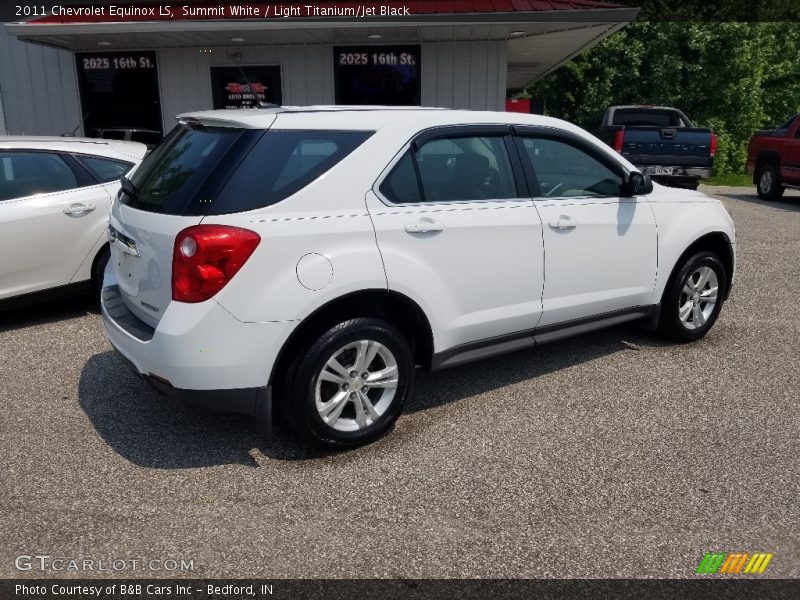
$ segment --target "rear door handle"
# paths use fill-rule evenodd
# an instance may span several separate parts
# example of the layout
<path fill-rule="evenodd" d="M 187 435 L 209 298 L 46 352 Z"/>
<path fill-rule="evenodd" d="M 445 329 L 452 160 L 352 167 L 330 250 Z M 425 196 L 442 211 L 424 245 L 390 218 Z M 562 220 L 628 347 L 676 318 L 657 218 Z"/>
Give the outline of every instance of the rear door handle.
<path fill-rule="evenodd" d="M 578 225 L 577 221 L 570 217 L 566 215 L 561 215 L 556 219 L 552 220 L 548 223 L 551 228 L 561 230 L 569 230 L 573 229 Z"/>
<path fill-rule="evenodd" d="M 77 203 L 71 205 L 63 210 L 63 213 L 70 216 L 82 216 L 91 212 L 96 209 L 96 205 L 88 204 Z"/>
<path fill-rule="evenodd" d="M 427 233 L 440 232 L 444 230 L 444 226 L 439 222 L 429 219 L 422 219 L 416 223 L 405 225 L 405 231 L 408 233 Z"/>

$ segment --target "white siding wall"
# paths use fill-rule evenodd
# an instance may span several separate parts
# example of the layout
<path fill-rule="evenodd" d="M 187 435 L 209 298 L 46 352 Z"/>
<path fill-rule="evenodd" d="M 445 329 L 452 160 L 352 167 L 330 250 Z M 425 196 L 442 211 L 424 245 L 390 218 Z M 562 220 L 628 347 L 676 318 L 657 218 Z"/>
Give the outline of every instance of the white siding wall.
<path fill-rule="evenodd" d="M 2 95 L 2 89 L 0 86 L 0 135 L 6 135 L 7 131 L 5 123 L 5 114 L 3 106 Z"/>
<path fill-rule="evenodd" d="M 210 53 L 202 52 L 200 48 L 160 49 L 157 57 L 164 129 L 168 131 L 174 124 L 174 116 L 182 112 L 212 108 L 210 69 L 212 65 L 235 65 L 234 53 L 242 53 L 242 65 L 277 65 L 281 67 L 283 103 L 289 105 L 334 104 L 333 50 L 331 45 L 299 45 L 216 48 Z M 6 129 L 9 134 L 59 135 L 73 130 L 81 120 L 74 57 L 72 53 L 18 41 L 0 26 L 0 107 L 4 108 Z M 422 43 L 422 104 L 426 106 L 496 110 L 503 110 L 506 82 L 506 42 L 454 42 Z M 80 127 L 77 136 L 84 132 Z"/>
<path fill-rule="evenodd" d="M 165 131 L 171 129 L 174 124 L 174 116 L 182 112 L 212 108 L 212 96 L 210 74 L 210 66 L 235 66 L 234 53 L 242 54 L 241 65 L 279 65 L 281 69 L 282 102 L 287 105 L 334 104 L 333 55 L 329 46 L 260 46 L 255 47 L 215 48 L 211 53 L 201 52 L 200 48 L 174 49 L 161 49 L 158 54 L 162 109 Z"/>
<path fill-rule="evenodd" d="M 5 117 L 5 127 L 8 134 L 57 135 L 72 131 L 81 121 L 78 90 L 74 58 L 72 53 L 18 41 L 15 37 L 9 35 L 4 27 L 0 24 L 0 92 L 2 96 L 1 104 Z M 81 136 L 83 129 L 79 128 L 76 134 Z"/>
<path fill-rule="evenodd" d="M 507 43 L 503 41 L 488 41 L 484 42 L 458 42 L 422 44 L 422 105 L 461 109 L 486 110 L 504 110 L 505 105 L 507 58 Z"/>
<path fill-rule="evenodd" d="M 209 54 L 198 48 L 176 49 L 161 49 L 158 54 L 162 109 L 165 131 L 172 129 L 174 116 L 182 112 L 212 108 L 210 66 L 235 66 L 234 53 L 242 53 L 242 65 L 280 65 L 282 81 L 282 102 L 287 105 L 331 104 L 335 102 L 333 49 L 330 45 L 299 46 L 271 46 L 216 48 Z M 506 84 L 506 42 L 468 42 L 422 43 L 422 104 L 426 106 L 496 110 L 504 110 Z"/>

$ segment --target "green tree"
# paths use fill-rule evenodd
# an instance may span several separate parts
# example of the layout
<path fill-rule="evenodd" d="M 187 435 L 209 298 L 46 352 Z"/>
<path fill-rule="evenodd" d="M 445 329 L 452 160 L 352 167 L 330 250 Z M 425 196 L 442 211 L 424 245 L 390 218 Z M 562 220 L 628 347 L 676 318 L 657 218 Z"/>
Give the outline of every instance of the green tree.
<path fill-rule="evenodd" d="M 528 91 L 533 97 L 544 97 L 548 114 L 585 125 L 592 115 L 614 104 L 655 104 L 679 107 L 699 126 L 712 126 L 720 139 L 715 167 L 717 174 L 744 172 L 748 139 L 756 129 L 778 125 L 800 109 L 800 25 L 795 23 L 697 22 L 642 22 L 633 23 L 533 85 Z"/>

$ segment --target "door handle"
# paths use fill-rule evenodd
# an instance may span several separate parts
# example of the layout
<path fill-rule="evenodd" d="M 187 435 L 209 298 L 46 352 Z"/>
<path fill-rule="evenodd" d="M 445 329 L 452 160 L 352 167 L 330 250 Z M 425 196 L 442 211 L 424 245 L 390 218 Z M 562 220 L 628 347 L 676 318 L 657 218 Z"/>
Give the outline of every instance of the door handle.
<path fill-rule="evenodd" d="M 73 204 L 63 210 L 63 213 L 70 216 L 81 216 L 95 210 L 97 206 L 90 204 L 86 204 L 76 203 L 78 204 Z"/>
<path fill-rule="evenodd" d="M 429 219 L 422 219 L 416 223 L 405 225 L 405 231 L 408 233 L 427 233 L 440 232 L 444 230 L 444 226 L 439 222 Z"/>
<path fill-rule="evenodd" d="M 577 221 L 570 217 L 566 215 L 560 215 L 557 219 L 549 221 L 549 226 L 554 229 L 563 230 L 569 230 L 574 229 L 577 225 Z"/>

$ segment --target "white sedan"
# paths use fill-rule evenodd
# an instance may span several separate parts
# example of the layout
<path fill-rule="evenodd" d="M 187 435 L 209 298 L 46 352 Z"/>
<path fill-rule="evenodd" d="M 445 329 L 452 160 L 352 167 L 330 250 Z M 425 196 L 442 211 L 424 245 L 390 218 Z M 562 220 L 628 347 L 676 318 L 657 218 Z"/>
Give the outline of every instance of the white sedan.
<path fill-rule="evenodd" d="M 148 149 L 144 144 L 111 140 L 51 137 L 0 136 L 0 294 L 0 308 L 59 295 L 68 295 L 93 290 L 98 292 L 108 255 L 106 232 L 110 205 L 119 188 L 119 179 L 141 161 Z"/>

